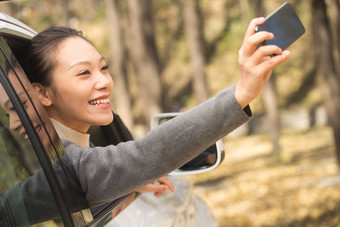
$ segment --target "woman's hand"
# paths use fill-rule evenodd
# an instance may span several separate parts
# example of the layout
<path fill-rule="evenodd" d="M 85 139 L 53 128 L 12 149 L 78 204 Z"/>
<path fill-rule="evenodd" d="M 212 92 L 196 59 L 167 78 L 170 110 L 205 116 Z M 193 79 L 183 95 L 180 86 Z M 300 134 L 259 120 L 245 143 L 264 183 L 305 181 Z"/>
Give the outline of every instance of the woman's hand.
<path fill-rule="evenodd" d="M 135 191 L 142 193 L 153 192 L 154 192 L 155 197 L 159 197 L 160 196 L 167 190 L 174 192 L 174 187 L 173 185 L 168 178 L 164 176 L 165 177 L 162 177 L 157 180 L 159 184 L 153 183 L 148 184 L 145 186 Z"/>
<path fill-rule="evenodd" d="M 235 97 L 243 109 L 246 106 L 261 93 L 264 84 L 269 78 L 274 67 L 283 62 L 290 56 L 290 51 L 282 51 L 278 46 L 272 45 L 265 45 L 258 48 L 256 47 L 265 40 L 270 40 L 274 38 L 274 34 L 263 31 L 255 33 L 255 27 L 265 22 L 265 18 L 255 18 L 250 23 L 246 32 L 243 43 L 239 51 L 239 56 L 238 60 L 240 71 L 240 79 L 236 86 L 235 93 Z"/>

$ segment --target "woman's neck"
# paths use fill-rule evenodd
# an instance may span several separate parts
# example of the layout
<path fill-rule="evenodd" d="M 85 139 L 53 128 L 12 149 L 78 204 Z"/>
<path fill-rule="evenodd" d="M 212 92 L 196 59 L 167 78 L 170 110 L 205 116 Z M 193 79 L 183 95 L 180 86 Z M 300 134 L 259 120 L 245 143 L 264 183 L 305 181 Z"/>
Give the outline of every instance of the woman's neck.
<path fill-rule="evenodd" d="M 90 134 L 82 133 L 73 129 L 68 127 L 62 123 L 55 119 L 51 118 L 51 120 L 55 128 L 60 139 L 65 139 L 75 143 L 80 146 L 84 147 L 88 147 L 89 145 Z"/>

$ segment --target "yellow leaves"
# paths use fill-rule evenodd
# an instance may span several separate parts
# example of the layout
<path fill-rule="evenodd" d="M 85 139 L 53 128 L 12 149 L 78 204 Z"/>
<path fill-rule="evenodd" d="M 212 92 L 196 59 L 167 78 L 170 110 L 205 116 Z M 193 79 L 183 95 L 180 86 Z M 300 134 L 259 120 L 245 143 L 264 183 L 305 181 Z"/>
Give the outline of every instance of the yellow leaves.
<path fill-rule="evenodd" d="M 330 128 L 321 127 L 303 131 L 290 131 L 282 134 L 281 141 L 284 162 L 278 162 L 270 155 L 268 146 L 269 140 L 265 135 L 257 135 L 239 138 L 228 138 L 225 143 L 227 152 L 225 162 L 215 170 L 205 174 L 191 177 L 194 182 L 205 182 L 204 187 L 196 185 L 196 192 L 204 198 L 212 208 L 214 213 L 222 227 L 255 226 L 339 226 L 340 220 L 340 182 L 337 177 L 337 169 Z"/>

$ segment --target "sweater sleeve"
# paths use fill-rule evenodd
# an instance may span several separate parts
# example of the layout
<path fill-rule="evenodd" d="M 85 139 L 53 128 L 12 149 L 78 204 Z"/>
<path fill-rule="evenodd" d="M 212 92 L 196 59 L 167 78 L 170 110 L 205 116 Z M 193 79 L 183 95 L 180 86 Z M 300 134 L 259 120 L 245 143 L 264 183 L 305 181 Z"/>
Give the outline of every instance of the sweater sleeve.
<path fill-rule="evenodd" d="M 251 112 L 248 106 L 248 110 L 243 110 L 234 97 L 234 93 L 235 85 L 222 91 L 214 97 L 201 104 L 187 112 L 184 113 L 151 130 L 145 137 L 113 146 L 89 148 L 82 148 L 68 141 L 63 141 L 66 151 L 67 157 L 72 164 L 80 182 L 90 206 L 96 205 L 110 201 L 131 192 L 140 187 L 161 177 L 178 168 L 195 157 L 217 141 L 250 119 Z"/>

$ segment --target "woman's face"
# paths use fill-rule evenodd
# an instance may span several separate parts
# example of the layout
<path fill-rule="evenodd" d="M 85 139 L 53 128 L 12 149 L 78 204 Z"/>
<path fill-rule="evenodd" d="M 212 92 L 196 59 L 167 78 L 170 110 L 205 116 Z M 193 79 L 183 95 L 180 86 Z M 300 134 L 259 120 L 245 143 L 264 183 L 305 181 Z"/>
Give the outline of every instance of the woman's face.
<path fill-rule="evenodd" d="M 69 127 L 80 132 L 85 133 L 91 125 L 106 125 L 112 122 L 113 116 L 111 109 L 110 99 L 113 87 L 113 81 L 108 71 L 108 67 L 104 59 L 91 44 L 79 37 L 73 37 L 65 40 L 58 45 L 58 49 L 55 52 L 57 62 L 56 66 L 52 72 L 52 78 L 50 87 L 46 88 L 51 102 L 47 107 L 47 111 L 51 117 Z"/>

